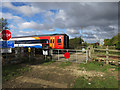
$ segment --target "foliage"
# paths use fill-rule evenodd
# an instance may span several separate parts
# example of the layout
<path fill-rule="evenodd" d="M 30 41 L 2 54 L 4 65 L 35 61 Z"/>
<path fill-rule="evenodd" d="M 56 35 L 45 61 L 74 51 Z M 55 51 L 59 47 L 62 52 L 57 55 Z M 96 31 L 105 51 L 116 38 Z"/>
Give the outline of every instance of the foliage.
<path fill-rule="evenodd" d="M 104 45 L 113 46 L 115 45 L 116 49 L 120 49 L 120 33 L 117 34 L 117 35 L 110 39 L 105 39 L 104 41 Z"/>
<path fill-rule="evenodd" d="M 87 46 L 87 43 L 83 41 L 84 40 L 80 38 L 82 37 L 77 37 L 79 38 L 76 37 L 74 38 L 69 40 L 69 44 L 70 48 L 75 49 L 81 48 L 81 46 L 85 45 L 83 46 Z M 81 43 L 84 42 L 83 44 Z"/>
<path fill-rule="evenodd" d="M 9 29 L 8 26 L 8 24 L 7 19 L 1 18 L 0 21 L 0 31 L 1 31 L 5 29 Z"/>

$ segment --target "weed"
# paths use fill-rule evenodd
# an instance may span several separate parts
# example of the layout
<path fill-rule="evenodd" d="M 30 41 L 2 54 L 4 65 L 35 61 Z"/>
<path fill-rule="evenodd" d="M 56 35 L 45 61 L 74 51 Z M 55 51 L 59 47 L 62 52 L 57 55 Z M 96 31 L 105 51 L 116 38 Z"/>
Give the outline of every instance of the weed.
<path fill-rule="evenodd" d="M 73 63 L 71 62 L 67 61 L 69 62 L 63 62 L 60 64 L 58 65 L 61 67 L 69 66 Z"/>

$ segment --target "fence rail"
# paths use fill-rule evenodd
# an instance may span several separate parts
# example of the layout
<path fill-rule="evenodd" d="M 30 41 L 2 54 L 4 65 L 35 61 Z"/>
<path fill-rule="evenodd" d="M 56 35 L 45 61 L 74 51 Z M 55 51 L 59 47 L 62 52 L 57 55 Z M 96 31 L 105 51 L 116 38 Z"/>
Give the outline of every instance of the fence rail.
<path fill-rule="evenodd" d="M 89 57 L 92 58 L 97 58 L 98 59 L 99 58 L 105 60 L 106 63 L 108 64 L 110 60 L 117 62 L 119 62 L 120 60 L 120 56 L 119 58 L 120 52 L 120 50 L 109 49 L 108 46 L 104 49 L 92 48 L 92 50 L 89 50 Z M 100 52 L 99 53 L 99 51 L 100 51 Z M 100 53 L 101 52 L 103 53 Z"/>
<path fill-rule="evenodd" d="M 109 51 L 116 52 L 120 52 L 120 50 L 115 50 L 109 49 L 108 50 Z M 98 49 L 94 48 L 94 50 L 105 51 L 107 50 L 107 49 Z"/>

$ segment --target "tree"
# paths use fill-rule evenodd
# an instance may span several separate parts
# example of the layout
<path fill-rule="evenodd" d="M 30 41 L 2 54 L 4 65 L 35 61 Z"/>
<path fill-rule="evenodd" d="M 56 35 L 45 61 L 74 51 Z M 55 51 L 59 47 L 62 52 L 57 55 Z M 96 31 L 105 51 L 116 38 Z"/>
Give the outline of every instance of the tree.
<path fill-rule="evenodd" d="M 118 42 L 115 47 L 116 49 L 120 50 L 120 42 Z"/>
<path fill-rule="evenodd" d="M 73 49 L 77 48 L 81 48 L 83 40 L 83 39 L 80 38 L 82 37 L 77 37 L 79 38 L 76 37 L 72 39 L 70 39 L 69 44 L 70 48 L 75 48 Z"/>
<path fill-rule="evenodd" d="M 7 19 L 1 18 L 0 21 L 0 31 L 1 31 L 5 29 L 9 29 L 8 26 L 8 24 Z"/>

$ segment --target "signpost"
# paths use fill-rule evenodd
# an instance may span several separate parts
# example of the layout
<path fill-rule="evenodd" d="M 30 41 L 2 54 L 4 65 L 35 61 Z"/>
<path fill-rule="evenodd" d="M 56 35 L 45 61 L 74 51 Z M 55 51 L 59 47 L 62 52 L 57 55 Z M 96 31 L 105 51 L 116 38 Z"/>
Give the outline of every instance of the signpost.
<path fill-rule="evenodd" d="M 14 48 L 14 41 L 6 41 L 9 40 L 11 37 L 11 32 L 8 30 L 3 30 L 0 34 L 1 38 L 5 41 L 0 41 L 0 48 L 2 48 L 1 51 L 1 53 L 7 53 L 5 54 L 10 53 L 12 52 L 11 48 Z"/>
<path fill-rule="evenodd" d="M 11 37 L 11 32 L 8 30 L 3 30 L 1 33 L 1 38 L 4 40 L 9 40 Z"/>
<path fill-rule="evenodd" d="M 0 41 L 0 48 L 14 48 L 14 41 Z"/>
<path fill-rule="evenodd" d="M 64 56 L 66 59 L 70 58 L 70 53 L 68 52 L 67 51 L 64 55 Z"/>
<path fill-rule="evenodd" d="M 48 50 L 43 50 L 43 54 L 45 57 L 45 61 L 46 59 L 46 55 L 48 55 Z"/>

